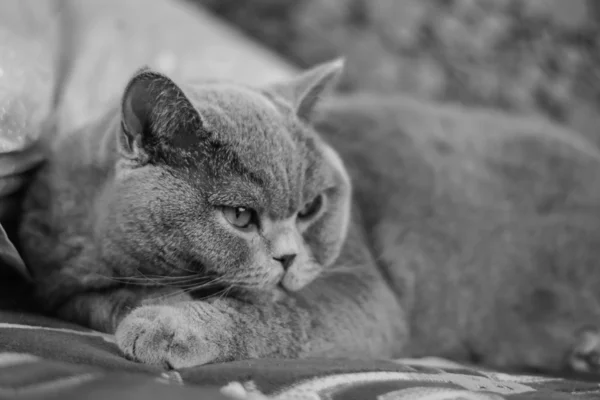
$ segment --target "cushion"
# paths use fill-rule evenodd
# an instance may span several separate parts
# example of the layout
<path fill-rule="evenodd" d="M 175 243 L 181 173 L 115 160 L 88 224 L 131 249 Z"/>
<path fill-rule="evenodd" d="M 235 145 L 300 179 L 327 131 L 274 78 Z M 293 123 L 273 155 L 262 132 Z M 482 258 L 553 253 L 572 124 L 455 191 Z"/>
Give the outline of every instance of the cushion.
<path fill-rule="evenodd" d="M 63 117 L 65 130 L 77 128 L 102 112 L 120 95 L 128 79 L 141 66 L 148 65 L 170 75 L 176 79 L 192 80 L 202 78 L 215 78 L 233 80 L 250 84 L 258 84 L 289 77 L 296 69 L 259 45 L 189 2 L 169 0 L 154 0 L 149 8 L 146 0 L 112 0 L 92 1 L 66 0 L 67 9 L 74 17 L 73 29 L 77 38 L 74 44 L 76 57 L 73 73 L 67 84 L 65 96 L 66 106 Z"/>
<path fill-rule="evenodd" d="M 51 104 L 51 95 L 54 70 L 53 54 L 56 43 L 56 11 L 52 6 L 52 2 L 34 2 L 30 0 L 14 2 L 0 2 L 0 222 L 13 217 L 18 208 L 17 193 L 27 181 L 27 172 L 41 161 L 43 157 L 38 141 Z"/>

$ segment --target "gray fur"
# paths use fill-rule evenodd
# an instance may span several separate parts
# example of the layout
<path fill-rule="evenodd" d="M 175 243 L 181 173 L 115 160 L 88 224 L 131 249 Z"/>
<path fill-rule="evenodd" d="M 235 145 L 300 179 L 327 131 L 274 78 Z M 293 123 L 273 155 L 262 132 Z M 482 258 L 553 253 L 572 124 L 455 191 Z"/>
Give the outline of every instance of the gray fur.
<path fill-rule="evenodd" d="M 422 103 L 401 97 L 356 96 L 317 102 L 341 71 L 340 61 L 312 69 L 293 81 L 259 89 L 227 83 L 206 83 L 195 86 L 178 85 L 166 77 L 144 69 L 133 77 L 125 92 L 122 107 L 93 126 L 63 136 L 29 191 L 20 235 L 26 258 L 44 304 L 60 316 L 115 334 L 121 349 L 131 358 L 148 363 L 175 367 L 246 358 L 327 356 L 382 357 L 436 355 L 481 362 L 495 367 L 530 367 L 552 370 L 561 369 L 584 328 L 597 327 L 600 320 L 600 273 L 595 263 L 599 256 L 600 152 L 578 135 L 542 121 Z M 255 208 L 262 218 L 258 232 L 241 232 L 226 223 L 216 205 L 237 205 Z M 192 299 L 184 289 L 214 282 L 236 288 L 204 299 Z M 319 193 L 324 193 L 324 208 L 310 222 L 298 223 L 296 213 Z M 273 258 L 288 252 L 298 253 L 293 265 L 286 271 Z"/>

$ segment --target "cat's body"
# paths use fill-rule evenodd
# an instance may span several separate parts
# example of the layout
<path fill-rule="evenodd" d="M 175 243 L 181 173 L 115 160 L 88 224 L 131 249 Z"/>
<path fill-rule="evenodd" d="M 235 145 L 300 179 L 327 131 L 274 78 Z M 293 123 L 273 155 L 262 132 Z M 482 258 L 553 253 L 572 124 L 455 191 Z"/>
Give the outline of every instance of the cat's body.
<path fill-rule="evenodd" d="M 562 362 L 570 345 L 577 344 L 579 329 L 597 327 L 600 314 L 600 271 L 597 264 L 600 257 L 600 175 L 600 152 L 577 134 L 536 119 L 508 117 L 500 113 L 429 104 L 402 97 L 374 98 L 369 95 L 335 100 L 315 125 L 317 129 L 340 153 L 352 178 L 356 208 L 360 210 L 361 222 L 369 248 L 409 317 L 410 337 L 407 348 L 412 356 L 437 355 L 475 360 L 495 366 L 554 368 Z"/>
<path fill-rule="evenodd" d="M 324 356 L 379 357 L 435 355 L 479 361 L 493 366 L 559 369 L 579 343 L 581 330 L 600 327 L 600 273 L 595 264 L 600 252 L 600 176 L 600 153 L 577 135 L 542 122 L 424 104 L 403 98 L 350 97 L 325 102 L 312 113 L 315 100 L 340 67 L 332 64 L 310 72 L 293 83 L 264 92 L 228 85 L 200 87 L 197 94 L 179 90 L 166 78 L 142 72 L 127 88 L 121 118 L 116 110 L 95 125 L 63 137 L 49 162 L 32 184 L 20 233 L 25 257 L 48 307 L 63 317 L 106 331 L 116 330 L 119 346 L 130 356 L 143 362 L 181 366 L 252 357 L 291 357 Z M 245 292 L 191 301 L 184 296 L 168 296 L 174 286 L 205 281 L 188 279 L 192 270 L 220 283 L 245 287 Z M 218 202 L 262 209 L 258 228 L 244 226 L 246 209 L 209 208 Z M 222 224 L 217 209 L 240 226 L 239 232 Z M 306 128 L 309 113 L 317 131 L 331 148 Z M 142 303 L 167 302 L 134 309 Z"/>

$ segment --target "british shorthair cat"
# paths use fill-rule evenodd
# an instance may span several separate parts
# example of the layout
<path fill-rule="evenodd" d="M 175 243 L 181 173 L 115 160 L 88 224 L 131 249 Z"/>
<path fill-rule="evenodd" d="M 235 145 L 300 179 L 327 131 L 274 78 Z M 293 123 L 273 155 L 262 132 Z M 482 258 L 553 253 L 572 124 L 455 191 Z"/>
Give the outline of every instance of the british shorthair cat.
<path fill-rule="evenodd" d="M 141 362 L 175 368 L 222 361 L 264 357 L 343 357 L 384 358 L 432 355 L 479 362 L 494 367 L 556 370 L 569 366 L 582 369 L 598 369 L 595 341 L 600 323 L 600 207 L 600 152 L 578 135 L 539 120 L 504 116 L 496 112 L 430 104 L 399 96 L 352 95 L 321 100 L 344 70 L 340 60 L 314 67 L 291 80 L 257 88 L 227 82 L 179 83 L 147 68 L 137 72 L 126 87 L 121 102 L 101 120 L 81 130 L 58 135 L 49 159 L 29 188 L 20 235 L 24 256 L 36 283 L 41 302 L 57 316 L 106 332 L 115 332 L 118 345 L 127 356 Z"/>

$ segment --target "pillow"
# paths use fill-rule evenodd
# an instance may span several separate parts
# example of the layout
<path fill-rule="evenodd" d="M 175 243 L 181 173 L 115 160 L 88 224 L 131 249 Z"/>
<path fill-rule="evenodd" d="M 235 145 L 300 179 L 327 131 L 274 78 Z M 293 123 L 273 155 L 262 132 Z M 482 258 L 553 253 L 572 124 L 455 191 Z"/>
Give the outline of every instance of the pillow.
<path fill-rule="evenodd" d="M 16 194 L 27 181 L 26 174 L 43 159 L 42 152 L 37 144 L 45 121 L 49 113 L 53 76 L 53 52 L 56 36 L 55 10 L 52 2 L 40 2 L 33 0 L 20 0 L 16 2 L 0 2 L 0 221 L 13 216 L 18 203 Z"/>
<path fill-rule="evenodd" d="M 120 96 L 128 80 L 135 71 L 144 65 L 148 65 L 165 73 L 176 79 L 190 80 L 204 78 L 215 78 L 240 81 L 251 85 L 290 77 L 297 70 L 248 38 L 188 2 L 169 0 L 152 0 L 152 7 L 148 7 L 147 0 L 114 0 L 92 1 L 66 0 L 65 4 L 72 14 L 74 21 L 72 28 L 77 39 L 73 70 L 65 91 L 65 109 L 61 119 L 61 128 L 67 130 L 76 129 L 106 110 L 107 106 Z"/>

